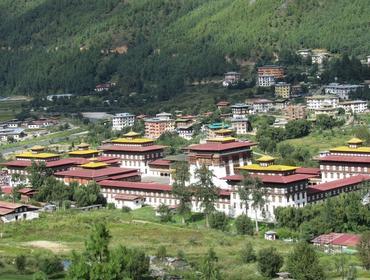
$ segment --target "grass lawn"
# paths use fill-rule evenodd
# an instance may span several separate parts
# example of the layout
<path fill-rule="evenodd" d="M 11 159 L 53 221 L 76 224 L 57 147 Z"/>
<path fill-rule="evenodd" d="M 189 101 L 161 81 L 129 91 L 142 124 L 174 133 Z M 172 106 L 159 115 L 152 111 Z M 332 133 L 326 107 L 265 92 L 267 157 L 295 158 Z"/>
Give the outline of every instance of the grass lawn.
<path fill-rule="evenodd" d="M 320 151 L 327 150 L 334 147 L 339 146 L 345 145 L 348 140 L 353 137 L 351 129 L 345 129 L 339 128 L 341 129 L 333 129 L 332 131 L 314 132 L 309 135 L 305 137 L 295 139 L 291 139 L 280 142 L 283 143 L 288 143 L 294 146 L 298 147 L 298 146 L 310 148 L 313 152 L 317 153 Z"/>
<path fill-rule="evenodd" d="M 141 248 L 148 254 L 153 256 L 160 245 L 166 246 L 169 255 L 175 256 L 180 250 L 184 252 L 190 263 L 198 262 L 210 247 L 214 248 L 219 258 L 222 271 L 230 279 L 258 279 L 255 264 L 243 264 L 239 257 L 239 253 L 246 241 L 251 241 L 256 251 L 264 247 L 275 246 L 285 257 L 292 248 L 292 244 L 281 241 L 267 241 L 261 238 L 236 235 L 233 231 L 223 232 L 204 228 L 204 220 L 199 218 L 196 222 L 186 226 L 179 223 L 179 217 L 175 217 L 174 222 L 162 224 L 155 215 L 153 208 L 147 207 L 128 213 L 124 213 L 120 210 L 100 210 L 89 212 L 77 212 L 69 211 L 50 214 L 42 214 L 39 220 L 10 224 L 0 224 L 0 231 L 4 234 L 0 241 L 0 252 L 9 258 L 13 258 L 21 253 L 26 255 L 49 252 L 53 252 L 67 258 L 72 250 L 81 251 L 84 247 L 84 242 L 89 234 L 92 226 L 99 222 L 106 222 L 112 236 L 110 246 L 115 247 L 119 245 Z M 325 266 L 328 270 L 334 268 L 332 258 L 322 255 Z M 31 279 L 13 274 L 11 279 Z M 0 268 L 0 279 L 6 279 L 2 273 Z M 353 255 L 350 260 L 358 261 Z M 370 274 L 363 274 L 369 278 Z M 10 274 L 7 269 L 6 275 Z"/>
<path fill-rule="evenodd" d="M 1 101 L 0 102 L 0 121 L 4 121 L 14 119 L 16 114 L 20 112 L 21 110 L 21 104 L 25 102 L 25 100 L 3 100 Z"/>

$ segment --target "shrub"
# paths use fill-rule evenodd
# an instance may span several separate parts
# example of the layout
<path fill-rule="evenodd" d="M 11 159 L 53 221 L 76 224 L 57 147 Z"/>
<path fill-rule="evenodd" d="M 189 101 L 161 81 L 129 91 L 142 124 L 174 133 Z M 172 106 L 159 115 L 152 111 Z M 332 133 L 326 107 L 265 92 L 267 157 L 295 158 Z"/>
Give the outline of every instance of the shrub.
<path fill-rule="evenodd" d="M 15 265 L 18 272 L 23 273 L 25 271 L 26 265 L 26 256 L 22 255 L 20 255 L 15 258 Z"/>
<path fill-rule="evenodd" d="M 283 264 L 283 260 L 282 256 L 278 253 L 274 247 L 270 247 L 268 248 L 262 249 L 258 252 L 257 259 L 258 265 L 258 269 L 263 276 L 268 277 L 274 277 L 279 271 Z"/>
<path fill-rule="evenodd" d="M 255 262 L 256 260 L 256 254 L 252 244 L 250 243 L 252 242 L 247 242 L 244 246 L 240 253 L 241 257 L 243 263 L 248 263 Z"/>
<path fill-rule="evenodd" d="M 43 272 L 41 271 L 37 271 L 39 272 L 34 273 L 32 279 L 35 280 L 48 280 L 48 279 L 47 275 Z"/>
<path fill-rule="evenodd" d="M 159 213 L 160 217 L 160 221 L 163 222 L 168 222 L 172 220 L 172 215 L 171 211 L 167 205 L 163 204 L 162 204 L 158 207 L 157 212 Z"/>
<path fill-rule="evenodd" d="M 237 233 L 243 235 L 253 235 L 254 231 L 254 226 L 252 221 L 247 215 L 243 214 L 243 215 L 238 216 L 235 221 L 235 225 Z"/>
<path fill-rule="evenodd" d="M 52 256 L 54 257 L 45 257 L 41 258 L 38 262 L 38 266 L 39 270 L 47 274 L 48 275 L 57 273 L 63 271 L 63 265 L 61 259 L 56 256 Z"/>
<path fill-rule="evenodd" d="M 220 230 L 225 231 L 226 231 L 228 226 L 228 222 L 229 218 L 227 217 L 225 213 L 221 212 L 215 212 L 209 215 L 209 224 L 211 228 Z"/>
<path fill-rule="evenodd" d="M 108 203 L 107 205 L 107 209 L 112 210 L 112 209 L 116 209 L 116 207 L 114 203 Z"/>
<path fill-rule="evenodd" d="M 162 246 L 159 246 L 156 253 L 156 257 L 157 257 L 162 260 L 165 258 L 166 258 L 167 254 L 167 251 L 165 246 L 164 245 L 160 245 Z"/>
<path fill-rule="evenodd" d="M 122 208 L 122 212 L 127 213 L 131 212 L 131 208 L 126 206 L 123 206 Z"/>

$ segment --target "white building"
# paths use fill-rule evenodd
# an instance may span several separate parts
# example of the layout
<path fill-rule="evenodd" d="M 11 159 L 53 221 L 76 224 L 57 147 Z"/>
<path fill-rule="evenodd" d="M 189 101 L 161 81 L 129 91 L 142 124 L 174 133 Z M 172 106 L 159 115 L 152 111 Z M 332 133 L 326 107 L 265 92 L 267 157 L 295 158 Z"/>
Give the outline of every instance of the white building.
<path fill-rule="evenodd" d="M 246 100 L 246 103 L 251 106 L 252 109 L 251 109 L 250 113 L 254 114 L 259 113 L 266 113 L 273 109 L 273 101 L 266 99 L 249 99 L 251 100 Z"/>
<path fill-rule="evenodd" d="M 128 113 L 119 113 L 121 114 L 116 114 L 112 119 L 112 130 L 119 131 L 126 127 L 130 127 L 134 125 L 135 121 L 135 115 Z"/>
<path fill-rule="evenodd" d="M 339 103 L 339 97 L 332 95 L 315 95 L 313 96 L 306 97 L 307 107 L 308 110 L 315 110 L 321 108 L 325 106 L 330 106 L 336 109 Z"/>
<path fill-rule="evenodd" d="M 258 86 L 263 87 L 269 87 L 274 85 L 275 83 L 275 76 L 271 75 L 259 75 L 258 78 Z"/>
<path fill-rule="evenodd" d="M 1 142 L 5 142 L 11 139 L 15 139 L 13 140 L 18 141 L 20 140 L 27 135 L 24 133 L 24 129 L 20 128 L 7 128 L 5 129 L 0 129 L 0 140 Z"/>
<path fill-rule="evenodd" d="M 39 208 L 34 206 L 22 204 L 0 201 L 0 218 L 3 223 L 13 222 L 17 221 L 26 220 L 30 220 L 35 219 L 39 217 L 38 209 Z"/>
<path fill-rule="evenodd" d="M 347 100 L 348 99 L 351 92 L 354 92 L 360 88 L 364 87 L 360 85 L 341 84 L 337 83 L 331 83 L 325 87 L 325 93 L 328 94 L 332 94 L 337 96 L 341 99 Z"/>
<path fill-rule="evenodd" d="M 161 113 L 156 114 L 156 118 L 158 118 L 162 120 L 171 120 L 172 114 L 170 113 L 163 112 Z"/>
<path fill-rule="evenodd" d="M 145 198 L 139 195 L 131 194 L 127 194 L 121 193 L 119 194 L 112 195 L 108 197 L 107 198 L 107 203 L 112 203 L 114 204 L 116 208 L 121 209 L 125 207 L 127 207 L 133 210 L 140 208 L 144 205 L 145 199 Z"/>
<path fill-rule="evenodd" d="M 233 118 L 229 121 L 231 121 L 231 128 L 235 131 L 237 135 L 242 135 L 247 134 L 247 133 L 250 129 L 250 125 L 251 125 L 248 118 L 243 117 L 239 117 L 237 118 Z"/>
<path fill-rule="evenodd" d="M 239 72 L 226 72 L 224 76 L 223 86 L 226 87 L 230 85 L 232 85 L 240 81 L 241 75 Z"/>
<path fill-rule="evenodd" d="M 188 158 L 190 174 L 191 174 L 190 183 L 194 183 L 197 181 L 196 174 L 196 170 L 204 165 L 208 167 L 213 172 L 215 176 L 213 179 L 215 185 L 223 189 L 228 187 L 222 178 L 226 176 L 235 174 L 235 169 L 240 166 L 246 165 L 251 163 L 252 153 L 251 147 L 255 145 L 255 143 L 247 141 L 236 141 L 236 139 L 231 137 L 227 137 L 223 138 L 208 139 L 206 144 L 202 144 L 190 145 L 188 148 Z"/>
<path fill-rule="evenodd" d="M 362 113 L 366 112 L 368 108 L 368 104 L 367 101 L 357 100 L 353 100 L 355 101 L 348 101 L 340 102 L 338 106 L 339 108 L 343 108 L 344 109 L 346 113 L 356 113 L 354 114 Z"/>
<path fill-rule="evenodd" d="M 243 118 L 247 116 L 250 110 L 250 106 L 244 103 L 238 103 L 231 106 L 231 107 L 233 118 Z"/>

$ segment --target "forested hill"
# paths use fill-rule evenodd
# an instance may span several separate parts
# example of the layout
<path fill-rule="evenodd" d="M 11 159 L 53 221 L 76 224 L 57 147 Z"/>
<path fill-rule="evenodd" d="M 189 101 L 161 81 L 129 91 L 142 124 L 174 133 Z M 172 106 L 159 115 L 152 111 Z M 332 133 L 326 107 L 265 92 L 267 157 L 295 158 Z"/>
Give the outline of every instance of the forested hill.
<path fill-rule="evenodd" d="M 90 91 L 97 83 L 113 80 L 118 82 L 123 93 L 132 91 L 149 93 L 154 98 L 164 99 L 181 90 L 184 82 L 220 74 L 229 69 L 237 68 L 232 59 L 225 61 L 225 57 L 257 60 L 261 57 L 277 53 L 283 49 L 294 50 L 300 48 L 327 48 L 333 52 L 346 52 L 351 55 L 364 56 L 370 54 L 370 41 L 369 22 L 370 6 L 367 0 L 172 0 L 1 0 L 0 8 L 0 92 L 33 94 L 63 92 L 81 93 Z"/>

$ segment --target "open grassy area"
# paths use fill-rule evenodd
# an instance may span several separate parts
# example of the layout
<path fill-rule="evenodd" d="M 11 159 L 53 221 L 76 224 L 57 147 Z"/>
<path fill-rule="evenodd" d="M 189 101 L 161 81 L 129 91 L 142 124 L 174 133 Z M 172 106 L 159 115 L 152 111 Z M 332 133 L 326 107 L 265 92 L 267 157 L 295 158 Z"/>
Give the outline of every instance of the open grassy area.
<path fill-rule="evenodd" d="M 16 114 L 20 112 L 21 110 L 21 104 L 25 102 L 25 100 L 1 100 L 0 103 L 0 121 L 4 121 L 14 119 Z"/>
<path fill-rule="evenodd" d="M 0 225 L 0 231 L 4 234 L 0 241 L 0 250 L 3 256 L 12 258 L 20 254 L 30 255 L 50 251 L 67 258 L 72 250 L 82 250 L 86 239 L 93 225 L 98 222 L 106 222 L 112 236 L 111 246 L 115 247 L 122 244 L 131 247 L 136 247 L 145 250 L 147 254 L 154 254 L 160 245 L 166 246 L 169 255 L 175 256 L 179 250 L 183 251 L 190 263 L 197 263 L 210 247 L 214 248 L 219 258 L 222 271 L 230 279 L 258 279 L 257 270 L 255 264 L 243 264 L 238 254 L 246 241 L 251 241 L 257 251 L 263 247 L 272 246 L 276 247 L 285 257 L 292 248 L 293 244 L 280 241 L 267 241 L 261 238 L 236 235 L 233 231 L 225 232 L 204 228 L 204 220 L 200 219 L 196 222 L 186 226 L 179 224 L 175 216 L 175 222 L 162 224 L 155 215 L 153 208 L 146 207 L 129 213 L 124 213 L 120 210 L 101 210 L 89 212 L 77 212 L 69 211 L 50 214 L 42 214 L 41 219 L 13 224 Z M 333 260 L 330 256 L 322 255 L 322 260 L 325 265 L 327 272 L 334 270 Z M 5 278 L 9 274 L 9 270 L 3 275 L 4 271 L 0 268 L 0 279 L 31 279 L 27 276 L 12 275 L 13 278 Z M 370 275 L 360 270 L 362 279 L 369 279 Z M 351 256 L 351 261 L 358 263 L 356 256 Z"/>
<path fill-rule="evenodd" d="M 298 147 L 298 146 L 310 148 L 314 153 L 318 153 L 320 151 L 327 150 L 334 147 L 338 146 L 345 145 L 348 140 L 353 137 L 352 131 L 353 130 L 349 129 L 338 128 L 331 131 L 329 130 L 321 132 L 316 132 L 316 131 L 305 137 L 293 139 L 286 140 L 280 143 L 288 143 L 294 146 Z"/>

